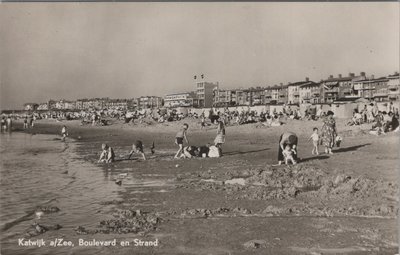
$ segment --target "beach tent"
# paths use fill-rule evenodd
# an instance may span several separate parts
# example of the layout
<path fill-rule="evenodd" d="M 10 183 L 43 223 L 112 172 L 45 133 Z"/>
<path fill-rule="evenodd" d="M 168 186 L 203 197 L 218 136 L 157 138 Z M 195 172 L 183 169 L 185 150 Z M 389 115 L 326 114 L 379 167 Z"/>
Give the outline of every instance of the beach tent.
<path fill-rule="evenodd" d="M 312 107 L 312 104 L 308 103 L 302 103 L 304 104 L 300 104 L 299 108 L 300 110 L 300 112 L 303 116 L 305 112 L 305 111 L 311 108 L 309 107 Z"/>
<path fill-rule="evenodd" d="M 350 118 L 354 115 L 353 114 L 354 109 L 357 109 L 357 103 L 346 103 L 342 104 L 332 104 L 332 106 L 331 110 L 333 111 L 336 118 Z"/>

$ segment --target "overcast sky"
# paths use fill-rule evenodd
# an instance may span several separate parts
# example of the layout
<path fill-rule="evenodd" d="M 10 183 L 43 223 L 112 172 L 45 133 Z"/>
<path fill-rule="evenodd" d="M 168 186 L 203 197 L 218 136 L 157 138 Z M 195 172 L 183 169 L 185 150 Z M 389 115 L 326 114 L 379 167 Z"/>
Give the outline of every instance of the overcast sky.
<path fill-rule="evenodd" d="M 194 90 L 193 75 L 204 73 L 208 81 L 219 81 L 221 87 L 231 88 L 236 87 L 264 86 L 303 80 L 306 76 L 318 81 L 331 75 L 365 72 L 378 76 L 390 74 L 399 70 L 399 4 L 394 3 L 56 3 L 0 3 L 0 57 L 1 109 L 20 108 L 24 102 L 44 102 L 50 99 L 73 99 L 89 97 L 131 98 L 143 95 L 154 95 L 163 96 L 168 93 Z"/>

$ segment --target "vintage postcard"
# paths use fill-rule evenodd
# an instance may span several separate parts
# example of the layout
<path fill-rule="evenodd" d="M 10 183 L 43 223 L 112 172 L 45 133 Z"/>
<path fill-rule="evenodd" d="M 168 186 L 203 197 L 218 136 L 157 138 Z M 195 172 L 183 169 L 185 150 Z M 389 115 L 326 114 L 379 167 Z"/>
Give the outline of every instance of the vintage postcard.
<path fill-rule="evenodd" d="M 2 2 L 0 6 L 0 103 L 1 117 L 0 254 L 5 255 L 86 254 L 398 254 L 399 176 L 399 119 L 400 97 L 399 70 L 399 2 L 391 2 L 34 2 Z"/>

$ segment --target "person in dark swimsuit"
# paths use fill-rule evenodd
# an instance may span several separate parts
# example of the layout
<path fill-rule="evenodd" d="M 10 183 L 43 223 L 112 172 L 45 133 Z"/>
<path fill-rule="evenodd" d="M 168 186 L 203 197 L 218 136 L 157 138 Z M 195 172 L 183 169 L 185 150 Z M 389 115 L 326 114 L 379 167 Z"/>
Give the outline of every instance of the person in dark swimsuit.
<path fill-rule="evenodd" d="M 188 145 L 189 143 L 187 137 L 187 131 L 189 127 L 188 124 L 184 123 L 182 129 L 177 133 L 175 138 L 175 142 L 179 147 L 179 149 L 175 155 L 174 159 L 175 158 L 179 158 L 181 153 L 183 153 L 183 141 L 185 140 Z"/>

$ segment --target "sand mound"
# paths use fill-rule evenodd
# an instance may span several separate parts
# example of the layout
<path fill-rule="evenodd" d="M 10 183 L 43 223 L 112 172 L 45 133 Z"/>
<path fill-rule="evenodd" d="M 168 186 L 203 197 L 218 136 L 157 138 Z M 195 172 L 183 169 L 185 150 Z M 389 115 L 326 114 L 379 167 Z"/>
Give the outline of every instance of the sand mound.
<path fill-rule="evenodd" d="M 116 233 L 120 234 L 127 233 L 144 233 L 152 231 L 156 229 L 161 220 L 156 214 L 152 213 L 146 213 L 139 210 L 118 210 L 112 214 L 116 219 L 105 220 L 100 222 L 99 226 L 95 229 L 87 229 L 79 225 L 75 230 L 77 234 L 88 234 L 101 233 L 105 234 Z"/>
<path fill-rule="evenodd" d="M 206 171 L 191 174 L 190 179 L 181 178 L 184 183 L 177 188 L 191 188 L 226 193 L 228 197 L 235 199 L 266 200 L 287 200 L 295 202 L 302 201 L 306 203 L 301 206 L 295 206 L 287 203 L 283 206 L 267 208 L 263 213 L 269 215 L 310 215 L 324 216 L 343 215 L 366 216 L 382 216 L 395 217 L 398 211 L 398 184 L 370 179 L 362 176 L 354 177 L 342 174 L 334 175 L 315 167 L 305 164 L 300 165 L 276 167 L 268 166 L 262 169 L 231 170 L 223 173 Z"/>
<path fill-rule="evenodd" d="M 236 207 L 238 208 L 232 208 L 220 207 L 222 208 L 212 209 L 185 209 L 179 216 L 179 218 L 205 218 L 218 216 L 222 216 L 226 217 L 230 216 L 233 217 L 239 215 L 248 215 L 253 213 L 248 209 L 242 208 Z"/>

